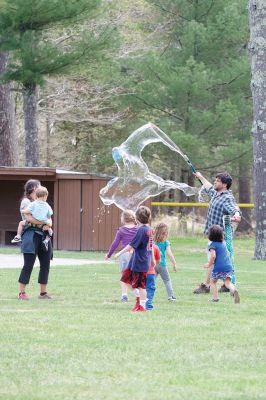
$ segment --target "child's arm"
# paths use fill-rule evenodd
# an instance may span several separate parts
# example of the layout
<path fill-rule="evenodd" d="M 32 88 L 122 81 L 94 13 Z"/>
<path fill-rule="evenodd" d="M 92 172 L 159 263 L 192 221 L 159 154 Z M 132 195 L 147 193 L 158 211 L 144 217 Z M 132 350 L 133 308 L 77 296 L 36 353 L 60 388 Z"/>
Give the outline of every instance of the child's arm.
<path fill-rule="evenodd" d="M 108 260 L 108 257 L 109 259 L 117 248 L 121 240 L 121 237 L 119 229 L 116 234 L 115 238 L 109 249 L 108 253 L 105 256 L 105 260 Z"/>
<path fill-rule="evenodd" d="M 116 259 L 122 255 L 123 254 L 127 252 L 129 252 L 133 250 L 133 247 L 128 244 L 127 246 L 123 248 L 120 252 L 116 253 L 114 257 Z"/>
<path fill-rule="evenodd" d="M 208 263 L 204 264 L 204 268 L 209 269 L 207 268 L 211 268 L 214 264 L 216 257 L 216 251 L 213 249 L 208 250 L 210 251 L 210 261 L 209 259 Z"/>
<path fill-rule="evenodd" d="M 168 245 L 166 249 L 166 252 L 170 259 L 171 263 L 172 263 L 174 272 L 176 272 L 177 268 L 176 270 L 176 262 L 171 249 L 170 245 Z"/>

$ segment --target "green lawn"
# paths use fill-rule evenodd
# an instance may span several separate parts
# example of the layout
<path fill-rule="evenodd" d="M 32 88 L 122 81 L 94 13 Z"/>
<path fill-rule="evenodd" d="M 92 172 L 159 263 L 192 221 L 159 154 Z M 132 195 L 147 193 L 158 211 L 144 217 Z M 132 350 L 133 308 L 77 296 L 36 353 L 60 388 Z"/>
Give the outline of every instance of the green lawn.
<path fill-rule="evenodd" d="M 143 313 L 130 313 L 134 298 L 127 304 L 120 304 L 119 274 L 117 265 L 106 264 L 71 267 L 56 267 L 51 270 L 49 290 L 54 296 L 54 301 L 38 301 L 37 272 L 35 268 L 28 290 L 31 300 L 27 302 L 19 302 L 16 298 L 19 269 L 0 269 L 0 327 L 0 399 L 29 400 L 88 400 L 92 399 L 119 400 L 133 399 L 140 400 L 210 400 L 214 399 L 241 400 L 265 399 L 266 365 L 266 297 L 265 280 L 266 262 L 252 261 L 254 241 L 245 239 L 235 241 L 238 286 L 242 303 L 236 306 L 228 294 L 223 294 L 219 303 L 208 303 L 209 295 L 194 296 L 191 291 L 203 278 L 204 271 L 202 267 L 206 257 L 204 250 L 206 243 L 204 239 L 177 239 L 170 241 L 180 269 L 175 274 L 170 271 L 178 300 L 174 303 L 168 303 L 162 282 L 158 279 L 154 311 Z M 104 254 L 86 253 L 89 259 L 99 259 Z M 62 253 L 62 256 L 74 257 L 77 253 Z"/>

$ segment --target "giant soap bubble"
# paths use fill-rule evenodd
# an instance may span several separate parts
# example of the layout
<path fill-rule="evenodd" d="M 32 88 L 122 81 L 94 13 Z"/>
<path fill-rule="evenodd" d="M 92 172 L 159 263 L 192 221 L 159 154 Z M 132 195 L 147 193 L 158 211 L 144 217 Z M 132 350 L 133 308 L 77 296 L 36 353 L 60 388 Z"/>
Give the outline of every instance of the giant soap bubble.
<path fill-rule="evenodd" d="M 100 191 L 100 197 L 105 205 L 109 205 L 114 204 L 122 210 L 127 209 L 136 210 L 140 204 L 151 197 L 156 196 L 165 191 L 172 189 L 177 189 L 181 190 L 188 196 L 197 195 L 199 190 L 184 183 L 179 183 L 169 180 L 165 180 L 158 176 L 150 172 L 147 165 L 142 158 L 141 154 L 144 148 L 149 144 L 158 142 L 162 143 L 173 151 L 181 155 L 186 160 L 187 158 L 179 148 L 165 133 L 152 123 L 149 123 L 136 130 L 129 136 L 127 140 L 118 147 L 113 148 L 112 153 L 113 158 L 118 168 L 118 176 L 108 182 L 106 186 Z"/>

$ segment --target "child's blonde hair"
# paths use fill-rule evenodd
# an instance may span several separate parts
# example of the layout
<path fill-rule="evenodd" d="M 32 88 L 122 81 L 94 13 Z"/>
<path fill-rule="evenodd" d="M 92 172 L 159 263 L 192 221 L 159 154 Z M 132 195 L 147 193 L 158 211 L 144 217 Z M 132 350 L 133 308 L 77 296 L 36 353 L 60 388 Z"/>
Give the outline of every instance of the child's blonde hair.
<path fill-rule="evenodd" d="M 164 242 L 168 236 L 168 226 L 164 223 L 160 223 L 155 227 L 154 234 L 154 239 L 155 243 Z"/>
<path fill-rule="evenodd" d="M 49 194 L 47 188 L 43 186 L 39 186 L 36 190 L 36 192 L 35 190 L 36 196 L 37 198 L 41 198 L 45 196 L 49 196 L 47 195 Z"/>
<path fill-rule="evenodd" d="M 135 213 L 131 210 L 124 210 L 121 215 L 121 220 L 122 224 L 131 223 L 132 223 L 136 224 L 136 220 Z"/>

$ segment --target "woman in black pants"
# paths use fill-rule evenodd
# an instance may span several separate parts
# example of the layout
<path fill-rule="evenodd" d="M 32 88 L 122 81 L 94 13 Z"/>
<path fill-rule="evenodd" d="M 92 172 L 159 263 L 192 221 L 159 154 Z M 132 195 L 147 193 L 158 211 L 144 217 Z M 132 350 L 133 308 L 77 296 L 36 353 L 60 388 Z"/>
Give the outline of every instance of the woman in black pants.
<path fill-rule="evenodd" d="M 38 280 L 39 285 L 40 283 L 40 292 L 39 299 L 51 299 L 51 296 L 47 292 L 47 286 L 50 267 L 50 262 L 52 255 L 52 246 L 50 240 L 48 244 L 48 250 L 44 247 L 42 242 L 44 233 L 42 228 L 40 226 L 40 222 L 36 220 L 29 214 L 25 214 L 25 217 L 31 224 L 24 232 L 22 236 L 21 250 L 24 257 L 24 265 L 20 274 L 19 280 L 19 299 L 24 300 L 30 299 L 25 291 L 26 286 L 29 282 L 33 267 L 37 256 L 40 262 L 40 270 Z M 40 186 L 40 181 L 30 180 L 25 185 L 25 194 L 32 202 L 35 198 L 34 193 L 36 188 Z"/>

